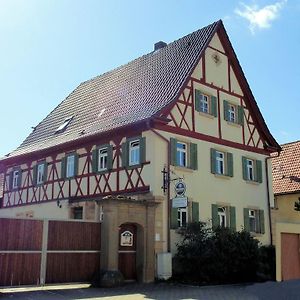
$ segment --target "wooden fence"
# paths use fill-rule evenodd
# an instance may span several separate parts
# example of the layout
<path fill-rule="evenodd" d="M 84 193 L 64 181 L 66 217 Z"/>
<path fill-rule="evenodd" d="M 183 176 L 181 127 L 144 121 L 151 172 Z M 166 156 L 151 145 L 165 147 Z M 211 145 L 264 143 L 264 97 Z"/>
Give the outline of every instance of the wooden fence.
<path fill-rule="evenodd" d="M 37 284 L 71 282 L 83 282 L 90 281 L 95 273 L 100 269 L 101 229 L 101 224 L 94 222 L 86 222 L 75 220 L 66 221 L 48 220 L 16 219 L 2 218 L 0 220 L 0 286 L 33 285 Z"/>

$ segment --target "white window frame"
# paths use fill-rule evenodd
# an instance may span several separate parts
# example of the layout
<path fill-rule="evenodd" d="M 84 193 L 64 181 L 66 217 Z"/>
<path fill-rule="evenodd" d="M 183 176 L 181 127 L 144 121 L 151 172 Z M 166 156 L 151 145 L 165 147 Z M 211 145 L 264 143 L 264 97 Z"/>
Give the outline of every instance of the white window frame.
<path fill-rule="evenodd" d="M 249 209 L 249 228 L 250 232 L 257 232 L 257 224 L 258 226 L 257 221 L 258 221 L 257 218 L 257 210 L 253 209 Z M 254 223 L 254 228 L 251 228 L 253 223 L 251 223 L 251 219 Z M 255 230 L 252 230 L 253 229 Z"/>
<path fill-rule="evenodd" d="M 230 104 L 229 102 L 228 107 L 228 114 L 229 122 L 236 123 L 237 119 L 237 109 L 236 105 Z"/>
<path fill-rule="evenodd" d="M 188 213 L 187 208 L 178 208 L 177 219 L 178 223 L 178 227 L 186 227 L 186 226 L 188 222 Z"/>
<path fill-rule="evenodd" d="M 223 206 L 219 206 L 218 208 L 218 212 L 219 226 L 222 227 L 227 227 L 228 223 L 227 216 L 227 208 Z"/>
<path fill-rule="evenodd" d="M 98 149 L 98 158 L 97 167 L 98 171 L 103 171 L 107 170 L 108 164 L 107 166 L 108 160 L 108 149 L 107 147 L 103 147 Z"/>
<path fill-rule="evenodd" d="M 220 151 L 216 151 L 216 173 L 219 174 L 224 175 L 225 173 L 225 153 Z"/>
<path fill-rule="evenodd" d="M 66 158 L 66 178 L 70 178 L 75 176 L 75 155 L 68 155 Z"/>
<path fill-rule="evenodd" d="M 13 170 L 12 177 L 12 187 L 13 189 L 17 189 L 19 187 L 18 185 L 19 181 L 20 171 L 18 168 L 17 170 Z"/>
<path fill-rule="evenodd" d="M 255 179 L 255 165 L 254 160 L 250 159 L 246 159 L 246 168 L 247 180 L 252 181 L 256 180 Z"/>
<path fill-rule="evenodd" d="M 181 167 L 187 167 L 188 165 L 188 144 L 186 143 L 177 141 L 176 148 L 176 157 L 177 165 Z M 183 147 L 178 147 L 181 145 Z"/>
<path fill-rule="evenodd" d="M 36 178 L 37 184 L 41 184 L 44 183 L 45 179 L 44 177 L 45 167 L 45 163 L 39 163 L 37 166 Z"/>
<path fill-rule="evenodd" d="M 200 112 L 206 113 L 209 114 L 210 108 L 210 97 L 208 95 L 204 94 L 200 94 Z"/>
<path fill-rule="evenodd" d="M 129 166 L 132 166 L 140 164 L 140 140 L 134 140 L 129 142 Z"/>

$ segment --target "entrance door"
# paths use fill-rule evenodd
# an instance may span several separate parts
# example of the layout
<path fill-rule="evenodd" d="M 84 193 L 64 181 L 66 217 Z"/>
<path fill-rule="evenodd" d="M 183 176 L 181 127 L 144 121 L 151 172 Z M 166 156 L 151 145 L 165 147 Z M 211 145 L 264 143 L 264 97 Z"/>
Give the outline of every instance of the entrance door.
<path fill-rule="evenodd" d="M 136 226 L 133 224 L 121 224 L 119 232 L 119 270 L 123 275 L 125 280 L 136 280 Z"/>

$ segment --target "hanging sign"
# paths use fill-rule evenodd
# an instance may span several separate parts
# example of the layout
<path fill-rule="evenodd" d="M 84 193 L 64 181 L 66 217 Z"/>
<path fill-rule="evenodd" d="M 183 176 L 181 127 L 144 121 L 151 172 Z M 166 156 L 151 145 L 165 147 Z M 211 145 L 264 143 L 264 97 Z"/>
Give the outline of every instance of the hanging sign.
<path fill-rule="evenodd" d="M 176 195 L 180 197 L 181 196 L 182 198 L 185 194 L 186 190 L 186 184 L 182 181 L 180 181 L 175 184 L 175 189 Z"/>
<path fill-rule="evenodd" d="M 172 199 L 172 207 L 175 208 L 183 208 L 187 207 L 187 197 L 176 197 Z"/>
<path fill-rule="evenodd" d="M 123 246 L 133 246 L 133 233 L 132 233 L 129 231 L 124 231 L 121 235 L 120 241 L 120 245 Z"/>

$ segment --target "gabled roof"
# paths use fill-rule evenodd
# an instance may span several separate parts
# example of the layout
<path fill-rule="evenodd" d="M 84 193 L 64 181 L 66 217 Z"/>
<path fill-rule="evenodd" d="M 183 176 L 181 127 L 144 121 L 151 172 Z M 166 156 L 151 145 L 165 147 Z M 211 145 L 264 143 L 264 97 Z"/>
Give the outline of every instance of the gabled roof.
<path fill-rule="evenodd" d="M 281 145 L 282 150 L 279 157 L 273 157 L 272 160 L 273 189 L 275 195 L 291 193 L 300 192 L 300 141 L 295 141 L 297 142 L 293 142 Z"/>
<path fill-rule="evenodd" d="M 117 129 L 128 125 L 138 123 L 158 116 L 161 110 L 175 101 L 182 87 L 198 62 L 203 52 L 217 30 L 221 30 L 227 36 L 222 21 L 218 21 L 171 43 L 161 49 L 145 55 L 113 70 L 82 83 L 44 119 L 38 124 L 33 132 L 26 138 L 22 144 L 5 159 L 60 146 L 64 144 Z M 279 146 L 271 135 L 253 98 L 254 103 L 252 105 L 266 135 L 269 145 L 275 147 Z M 63 131 L 58 129 L 67 119 L 73 117 Z M 243 76 L 240 66 L 237 60 L 237 66 Z M 246 85 L 250 92 L 253 97 L 248 85 Z"/>

